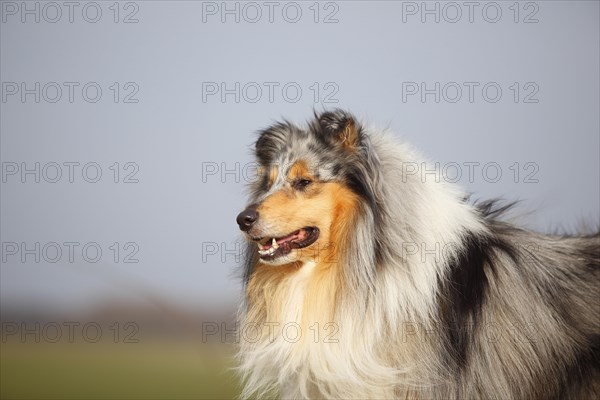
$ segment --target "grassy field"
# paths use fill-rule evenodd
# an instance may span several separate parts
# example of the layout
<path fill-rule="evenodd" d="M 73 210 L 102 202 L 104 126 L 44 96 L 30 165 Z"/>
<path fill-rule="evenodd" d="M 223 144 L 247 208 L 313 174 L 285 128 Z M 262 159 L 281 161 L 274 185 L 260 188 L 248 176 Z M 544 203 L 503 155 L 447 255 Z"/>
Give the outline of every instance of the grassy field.
<path fill-rule="evenodd" d="M 155 341 L 150 343 L 2 343 L 0 349 L 0 398 L 5 399 L 207 399 L 228 399 L 238 397 L 239 383 L 231 369 L 234 365 L 232 359 L 233 349 L 226 345 L 211 346 L 190 341 Z"/>

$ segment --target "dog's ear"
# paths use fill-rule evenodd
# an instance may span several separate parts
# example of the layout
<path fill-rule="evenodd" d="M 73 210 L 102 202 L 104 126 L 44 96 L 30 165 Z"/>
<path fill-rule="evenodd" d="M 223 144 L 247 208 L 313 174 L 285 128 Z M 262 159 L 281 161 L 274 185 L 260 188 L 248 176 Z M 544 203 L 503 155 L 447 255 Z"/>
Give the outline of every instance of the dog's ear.
<path fill-rule="evenodd" d="M 258 132 L 258 138 L 255 144 L 255 153 L 259 161 L 264 165 L 268 165 L 281 151 L 285 144 L 286 139 L 295 128 L 292 124 L 286 121 L 275 123 L 271 126 Z"/>
<path fill-rule="evenodd" d="M 329 139 L 339 143 L 345 148 L 351 150 L 356 149 L 360 144 L 362 136 L 361 128 L 352 115 L 342 110 L 337 109 L 335 110 L 322 113 L 318 118 L 318 123 L 322 134 Z"/>

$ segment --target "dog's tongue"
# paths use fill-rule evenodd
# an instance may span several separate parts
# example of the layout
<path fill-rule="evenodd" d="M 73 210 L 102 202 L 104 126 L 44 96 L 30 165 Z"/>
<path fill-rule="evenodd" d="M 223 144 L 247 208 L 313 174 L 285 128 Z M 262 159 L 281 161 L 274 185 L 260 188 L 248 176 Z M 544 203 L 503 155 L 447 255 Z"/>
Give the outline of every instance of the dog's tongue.
<path fill-rule="evenodd" d="M 304 229 L 300 229 L 284 237 L 278 238 L 275 239 L 277 245 L 281 245 L 287 242 L 299 242 L 305 240 L 309 234 Z M 265 250 L 268 249 L 272 246 L 272 240 L 261 247 Z"/>

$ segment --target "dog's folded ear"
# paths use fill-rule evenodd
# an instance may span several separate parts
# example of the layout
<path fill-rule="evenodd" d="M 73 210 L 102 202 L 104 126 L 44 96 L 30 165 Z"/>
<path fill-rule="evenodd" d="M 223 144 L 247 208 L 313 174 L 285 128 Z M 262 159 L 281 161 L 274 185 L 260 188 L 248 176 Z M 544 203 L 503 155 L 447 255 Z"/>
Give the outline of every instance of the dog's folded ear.
<path fill-rule="evenodd" d="M 336 110 L 325 112 L 318 116 L 318 123 L 321 131 L 328 139 L 342 144 L 347 149 L 354 149 L 358 147 L 361 141 L 362 134 L 361 129 L 355 119 L 351 114 L 337 108 Z"/>
<path fill-rule="evenodd" d="M 298 129 L 286 120 L 282 122 L 276 122 L 271 126 L 258 132 L 258 138 L 255 144 L 255 153 L 258 159 L 262 164 L 267 165 L 278 156 L 284 146 L 289 135 Z"/>

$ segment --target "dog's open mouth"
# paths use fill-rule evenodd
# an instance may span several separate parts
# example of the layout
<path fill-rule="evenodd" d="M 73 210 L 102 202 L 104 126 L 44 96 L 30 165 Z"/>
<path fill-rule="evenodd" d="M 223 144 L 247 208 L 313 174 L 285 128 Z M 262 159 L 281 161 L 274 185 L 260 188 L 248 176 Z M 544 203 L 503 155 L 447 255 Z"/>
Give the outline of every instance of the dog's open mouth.
<path fill-rule="evenodd" d="M 316 227 L 304 227 L 285 236 L 277 238 L 268 238 L 257 242 L 259 257 L 264 260 L 272 260 L 290 253 L 294 249 L 301 249 L 309 246 L 317 240 L 319 236 L 319 229 Z"/>

